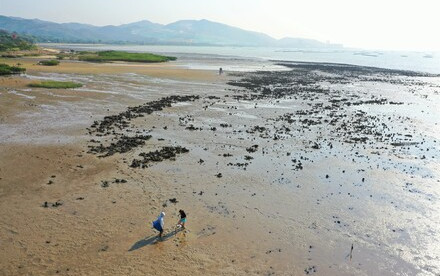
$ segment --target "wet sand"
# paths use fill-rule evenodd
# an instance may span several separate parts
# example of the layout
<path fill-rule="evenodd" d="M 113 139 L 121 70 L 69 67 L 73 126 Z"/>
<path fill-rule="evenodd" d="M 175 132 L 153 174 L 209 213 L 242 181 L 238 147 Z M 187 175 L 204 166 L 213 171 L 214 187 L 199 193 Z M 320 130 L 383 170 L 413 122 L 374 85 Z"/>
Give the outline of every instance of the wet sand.
<path fill-rule="evenodd" d="M 24 60 L 29 76 L 0 78 L 0 198 L 0 233 L 2 245 L 0 252 L 0 271 L 6 275 L 171 275 L 305 275 L 438 275 L 440 268 L 438 187 L 440 178 L 439 77 L 358 67 L 348 68 L 315 64 L 284 64 L 293 71 L 237 74 L 219 77 L 216 72 L 181 69 L 168 64 L 158 65 L 62 63 L 60 67 L 35 67 L 32 61 Z M 39 78 L 79 80 L 85 83 L 85 87 L 73 90 L 29 89 L 25 84 Z M 166 213 L 165 241 L 158 242 L 150 223 L 163 209 Z M 178 209 L 184 209 L 188 215 L 187 230 L 173 235 Z M 160 150 L 166 147 L 183 147 L 189 151 L 175 154 Z M 197 96 L 193 98 L 177 98 L 172 96 Z"/>
<path fill-rule="evenodd" d="M 64 60 L 57 66 L 43 66 L 37 64 L 41 57 L 29 58 L 8 59 L 0 58 L 0 63 L 5 63 L 9 65 L 15 65 L 16 63 L 20 63 L 22 67 L 26 68 L 28 74 L 33 74 L 45 72 L 54 73 L 79 74 L 108 74 L 112 75 L 129 73 L 136 74 L 142 74 L 160 78 L 165 78 L 172 77 L 173 79 L 188 80 L 200 80 L 211 81 L 215 79 L 215 75 L 212 71 L 206 70 L 192 70 L 179 68 L 171 63 L 156 63 L 146 64 L 121 62 L 103 63 L 89 63 L 77 61 Z"/>

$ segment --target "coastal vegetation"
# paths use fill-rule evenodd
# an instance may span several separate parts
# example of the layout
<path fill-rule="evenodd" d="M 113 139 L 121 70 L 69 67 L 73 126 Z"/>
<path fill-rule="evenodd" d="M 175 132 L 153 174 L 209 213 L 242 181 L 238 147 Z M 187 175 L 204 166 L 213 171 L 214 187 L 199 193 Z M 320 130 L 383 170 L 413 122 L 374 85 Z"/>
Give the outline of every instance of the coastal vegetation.
<path fill-rule="evenodd" d="M 19 74 L 24 73 L 26 70 L 27 69 L 16 66 L 12 66 L 5 64 L 0 64 L 0 76 L 2 75 L 6 75 Z"/>
<path fill-rule="evenodd" d="M 74 54 L 69 52 L 70 53 L 65 52 L 61 52 L 57 54 L 56 57 L 59 60 L 70 59 L 72 59 L 70 60 L 75 59 L 75 55 Z"/>
<path fill-rule="evenodd" d="M 33 44 L 32 40 L 30 37 L 18 35 L 14 33 L 10 33 L 6 31 L 2 30 L 0 30 L 0 52 L 9 51 L 31 50 L 35 50 L 37 48 L 35 44 Z"/>
<path fill-rule="evenodd" d="M 77 88 L 82 87 L 82 84 L 73 82 L 66 81 L 68 82 L 60 81 L 42 81 L 40 82 L 30 83 L 29 86 L 32 87 L 39 88 L 58 89 L 62 89 Z"/>
<path fill-rule="evenodd" d="M 150 63 L 165 62 L 175 60 L 177 59 L 175 57 L 165 56 L 148 53 L 135 53 L 120 51 L 112 51 L 114 50 L 93 52 L 89 51 L 63 51 L 57 54 L 56 57 L 59 60 L 77 60 L 91 62 L 109 62 L 118 61 L 133 62 Z"/>
<path fill-rule="evenodd" d="M 78 60 L 93 62 L 106 62 L 117 61 L 136 62 L 151 63 L 171 61 L 176 59 L 175 57 L 165 56 L 148 53 L 132 53 L 120 51 L 102 51 L 98 52 L 80 52 L 78 56 Z"/>
<path fill-rule="evenodd" d="M 56 60 L 42 60 L 38 62 L 39 65 L 50 66 L 54 66 L 59 65 L 60 61 Z"/>

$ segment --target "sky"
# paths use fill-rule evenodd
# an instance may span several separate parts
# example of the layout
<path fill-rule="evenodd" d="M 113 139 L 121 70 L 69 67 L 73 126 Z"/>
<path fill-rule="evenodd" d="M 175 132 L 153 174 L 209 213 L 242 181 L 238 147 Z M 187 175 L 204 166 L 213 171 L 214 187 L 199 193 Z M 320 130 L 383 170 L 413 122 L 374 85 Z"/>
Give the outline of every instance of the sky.
<path fill-rule="evenodd" d="M 0 15 L 39 19 L 61 23 L 68 22 L 86 23 L 99 26 L 108 25 L 118 25 L 143 20 L 148 20 L 156 23 L 167 24 L 183 19 L 206 19 L 253 31 L 262 32 L 277 38 L 288 37 L 299 37 L 315 39 L 325 42 L 340 43 L 348 47 L 383 50 L 425 50 L 440 51 L 440 0 L 328 0 L 166 0 L 7 0 L 0 0 Z"/>

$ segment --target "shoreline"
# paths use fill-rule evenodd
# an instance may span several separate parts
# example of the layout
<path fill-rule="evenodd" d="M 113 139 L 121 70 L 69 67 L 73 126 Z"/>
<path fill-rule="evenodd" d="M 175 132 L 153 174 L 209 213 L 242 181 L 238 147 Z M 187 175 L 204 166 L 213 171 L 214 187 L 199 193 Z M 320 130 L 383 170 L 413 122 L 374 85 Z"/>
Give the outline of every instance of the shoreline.
<path fill-rule="evenodd" d="M 144 66 L 135 73 L 178 82 L 152 82 L 150 78 L 132 80 L 126 73 L 139 67 L 125 65 L 63 64 L 57 68 L 35 67 L 28 61 L 29 74 L 54 77 L 46 73 L 65 74 L 68 79 L 82 74 L 89 75 L 85 89 L 46 91 L 42 89 L 27 89 L 19 76 L 0 83 L 0 97 L 8 107 L 0 123 L 19 125 L 28 120 L 46 133 L 38 118 L 47 123 L 63 120 L 67 123 L 55 127 L 53 131 L 77 137 L 73 143 L 48 145 L 1 143 L 0 148 L 1 234 L 5 239 L 5 247 L 0 252 L 0 269 L 11 275 L 39 273 L 72 275 L 180 273 L 187 276 L 194 273 L 236 275 L 272 273 L 280 274 L 397 275 L 404 273 L 438 273 L 437 253 L 422 247 L 440 231 L 438 223 L 427 224 L 438 210 L 436 184 L 440 167 L 438 141 L 425 129 L 437 127 L 423 117 L 435 116 L 439 85 L 438 78 L 391 76 L 381 72 L 355 73 L 334 68 L 330 71 L 291 64 L 293 71 L 275 72 L 239 73 L 234 76 L 218 76 L 215 71 L 198 71 L 161 66 Z M 150 223 L 164 209 L 167 214 L 166 229 L 170 232 L 179 209 L 184 209 L 188 215 L 188 230 L 159 243 L 154 241 Z M 152 135 L 150 139 L 123 152 L 103 158 L 87 153 L 89 146 L 114 143 L 138 135 Z M 153 152 L 167 146 L 182 146 L 190 151 L 159 162 L 146 161 L 145 168 L 131 168 L 132 160 L 142 160 L 139 154 Z M 197 95 L 198 99 L 157 106 L 157 101 L 175 95 Z M 116 124 L 105 124 L 103 131 L 93 131 L 94 120 L 100 126 L 104 116 L 114 117 Z M 345 258 L 352 243 L 354 247 L 352 262 Z M 32 129 L 14 135 L 32 137 Z M 10 93 L 11 88 L 35 99 Z M 46 112 L 34 113 L 47 105 L 53 106 Z M 405 142 L 404 146 L 391 146 L 395 142 Z M 424 225 L 419 229 L 412 229 L 413 224 Z M 16 116 L 31 112 L 33 117 Z M 95 93 L 97 89 L 114 93 Z M 399 252 L 417 251 L 403 256 Z M 62 107 L 67 113 L 55 113 Z M 24 219 L 14 220 L 11 214 Z M 430 256 L 416 260 L 419 255 Z"/>
<path fill-rule="evenodd" d="M 159 54 L 173 54 L 180 58 L 187 56 L 201 57 L 208 56 L 221 59 L 229 60 L 236 59 L 258 59 L 260 63 L 271 60 L 284 61 L 292 61 L 339 63 L 353 64 L 357 66 L 372 66 L 372 67 L 433 73 L 434 74 L 440 74 L 439 60 L 440 55 L 428 51 L 434 58 L 425 58 L 426 52 L 386 51 L 364 50 L 366 53 L 371 52 L 375 53 L 380 52 L 380 56 L 359 55 L 359 49 L 345 49 L 341 51 L 307 51 L 310 49 L 292 49 L 295 51 L 289 51 L 289 49 L 279 48 L 243 47 L 222 47 L 172 46 L 158 46 L 136 45 L 125 46 L 123 45 L 90 45 L 86 48 L 77 47 L 75 44 L 65 44 L 67 49 L 110 50 L 119 50 L 145 52 L 151 52 Z M 227 67 L 227 61 L 223 66 Z"/>

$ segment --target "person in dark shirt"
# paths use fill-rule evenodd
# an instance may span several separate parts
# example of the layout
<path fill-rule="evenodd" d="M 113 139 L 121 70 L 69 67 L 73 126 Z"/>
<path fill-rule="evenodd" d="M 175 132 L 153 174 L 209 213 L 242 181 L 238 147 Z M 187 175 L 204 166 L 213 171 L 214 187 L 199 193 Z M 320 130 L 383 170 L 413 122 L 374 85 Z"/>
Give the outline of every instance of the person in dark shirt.
<path fill-rule="evenodd" d="M 181 209 L 180 211 L 179 209 L 180 219 L 177 225 L 178 227 L 182 227 L 182 229 L 185 229 L 186 217 L 186 213 Z"/>

